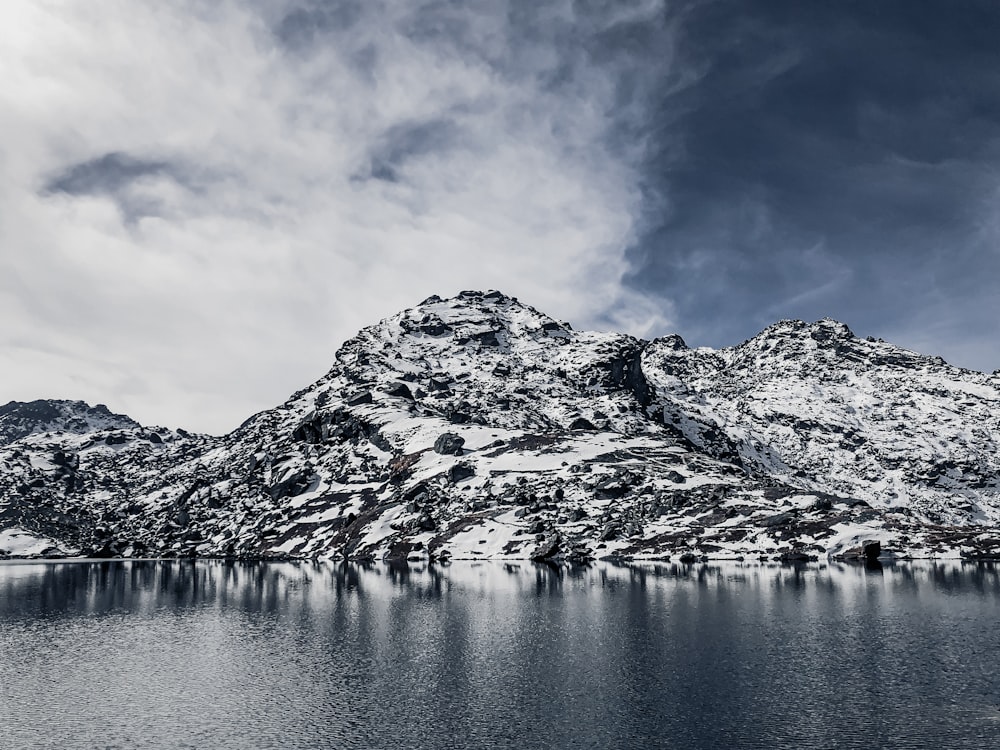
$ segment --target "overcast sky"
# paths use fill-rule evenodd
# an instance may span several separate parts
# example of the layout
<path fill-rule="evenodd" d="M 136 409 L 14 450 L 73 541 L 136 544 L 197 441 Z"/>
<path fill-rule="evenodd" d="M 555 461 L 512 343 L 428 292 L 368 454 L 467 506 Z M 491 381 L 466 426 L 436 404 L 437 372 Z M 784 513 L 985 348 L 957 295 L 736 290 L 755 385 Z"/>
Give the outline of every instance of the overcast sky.
<path fill-rule="evenodd" d="M 0 402 L 52 397 L 98 401 L 146 422 L 222 433 L 324 374 L 337 347 L 358 329 L 432 295 L 496 287 L 580 328 L 618 329 L 648 338 L 677 331 L 692 345 L 735 345 L 780 318 L 838 318 L 855 329 L 983 371 L 1000 368 L 1000 3 L 928 1 L 686 0 L 682 2 L 436 2 L 360 0 L 101 0 L 4 0 L 0 16 Z"/>

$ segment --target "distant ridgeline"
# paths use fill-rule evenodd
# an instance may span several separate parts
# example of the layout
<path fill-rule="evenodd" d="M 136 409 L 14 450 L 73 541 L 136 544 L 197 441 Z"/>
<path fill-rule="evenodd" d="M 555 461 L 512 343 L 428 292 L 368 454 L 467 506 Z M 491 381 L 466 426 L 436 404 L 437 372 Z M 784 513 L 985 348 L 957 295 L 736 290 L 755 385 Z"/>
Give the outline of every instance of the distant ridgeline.
<path fill-rule="evenodd" d="M 779 322 L 737 347 L 689 349 L 678 335 L 645 342 L 624 334 L 579 332 L 499 292 L 465 292 L 448 300 L 435 297 L 361 331 L 336 353 L 332 368 L 320 380 L 222 438 L 144 426 L 100 406 L 68 401 L 12 402 L 0 408 L 0 554 L 30 556 L 204 556 L 438 560 L 504 558 L 550 560 L 752 558 L 1000 557 L 1000 379 L 870 339 L 860 339 L 832 320 Z"/>

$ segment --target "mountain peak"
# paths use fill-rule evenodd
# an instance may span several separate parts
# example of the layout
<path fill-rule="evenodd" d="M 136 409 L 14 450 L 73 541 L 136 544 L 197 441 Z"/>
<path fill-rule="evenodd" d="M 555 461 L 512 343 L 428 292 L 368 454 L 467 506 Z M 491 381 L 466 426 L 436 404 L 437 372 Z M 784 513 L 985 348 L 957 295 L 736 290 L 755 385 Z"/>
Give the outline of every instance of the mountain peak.
<path fill-rule="evenodd" d="M 429 353 L 439 354 L 462 347 L 492 347 L 506 351 L 511 340 L 527 338 L 557 338 L 569 336 L 570 327 L 497 290 L 479 291 L 469 290 L 448 298 L 432 295 L 416 306 L 402 311 L 361 332 L 356 340 L 368 351 L 388 350 L 405 357 L 410 353 L 423 356 Z"/>
<path fill-rule="evenodd" d="M 389 319 L 415 319 L 425 315 L 444 316 L 453 321 L 492 319 L 504 325 L 508 324 L 512 318 L 551 320 L 548 316 L 513 297 L 496 290 L 479 291 L 475 290 L 466 290 L 446 299 L 436 295 L 432 295 L 414 307 L 402 311 Z"/>
<path fill-rule="evenodd" d="M 505 302 L 511 302 L 518 303 L 517 299 L 504 294 L 496 290 L 463 290 L 456 295 L 450 298 L 443 298 L 438 295 L 432 295 L 420 303 L 418 307 L 440 303 L 477 301 L 487 304 Z"/>
<path fill-rule="evenodd" d="M 847 325 L 843 323 L 828 317 L 824 317 L 808 326 L 812 338 L 816 340 L 843 339 L 851 339 L 856 338 L 854 333 Z"/>
<path fill-rule="evenodd" d="M 847 325 L 832 318 L 825 317 L 811 323 L 798 319 L 784 319 L 773 324 L 764 329 L 751 340 L 772 338 L 782 336 L 792 336 L 808 338 L 821 342 L 836 340 L 847 340 L 856 338 L 854 333 Z"/>

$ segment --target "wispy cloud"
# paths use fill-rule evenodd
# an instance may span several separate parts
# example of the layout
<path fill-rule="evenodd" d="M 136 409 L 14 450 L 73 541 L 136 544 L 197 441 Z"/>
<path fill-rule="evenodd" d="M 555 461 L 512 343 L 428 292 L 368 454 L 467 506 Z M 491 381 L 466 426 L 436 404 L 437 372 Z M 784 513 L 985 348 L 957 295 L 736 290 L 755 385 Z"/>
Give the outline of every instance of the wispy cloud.
<path fill-rule="evenodd" d="M 180 166 L 166 161 L 136 158 L 119 152 L 110 153 L 69 166 L 50 178 L 43 187 L 42 195 L 61 194 L 72 197 L 99 196 L 112 200 L 120 210 L 125 224 L 131 226 L 143 217 L 163 215 L 163 207 L 157 195 L 157 188 L 167 184 L 173 189 L 192 190 L 196 186 Z"/>

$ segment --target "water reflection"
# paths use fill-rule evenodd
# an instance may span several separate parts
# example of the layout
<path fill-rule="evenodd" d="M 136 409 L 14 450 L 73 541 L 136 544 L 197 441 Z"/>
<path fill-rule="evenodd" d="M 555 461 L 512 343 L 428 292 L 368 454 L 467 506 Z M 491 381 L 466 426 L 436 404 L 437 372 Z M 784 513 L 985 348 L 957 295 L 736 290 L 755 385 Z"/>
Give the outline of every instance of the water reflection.
<path fill-rule="evenodd" d="M 0 748 L 211 747 L 449 747 L 925 747 L 980 747 L 1000 729 L 1000 636 L 995 625 L 1000 610 L 1000 571 L 990 564 L 930 563 L 872 569 L 850 565 L 762 566 L 741 564 L 600 566 L 566 569 L 511 563 L 400 566 L 317 563 L 250 564 L 236 562 L 120 561 L 93 563 L 25 563 L 0 565 Z"/>
<path fill-rule="evenodd" d="M 256 613 L 284 613 L 305 606 L 322 609 L 346 597 L 384 597 L 403 593 L 409 598 L 439 600 L 458 588 L 467 594 L 495 597 L 561 597 L 571 589 L 576 596 L 592 591 L 636 590 L 642 592 L 689 589 L 718 592 L 727 588 L 765 598 L 819 590 L 826 596 L 854 597 L 862 591 L 908 592 L 952 596 L 971 594 L 1000 598 L 1000 567 L 992 563 L 930 562 L 874 568 L 863 565 L 745 565 L 732 563 L 688 565 L 654 563 L 628 566 L 606 565 L 564 568 L 528 563 L 473 563 L 442 566 L 397 564 L 393 565 L 315 562 L 265 564 L 230 561 L 163 561 L 39 562 L 0 563 L 0 620 L 129 612 L 141 614 L 205 607 Z"/>

